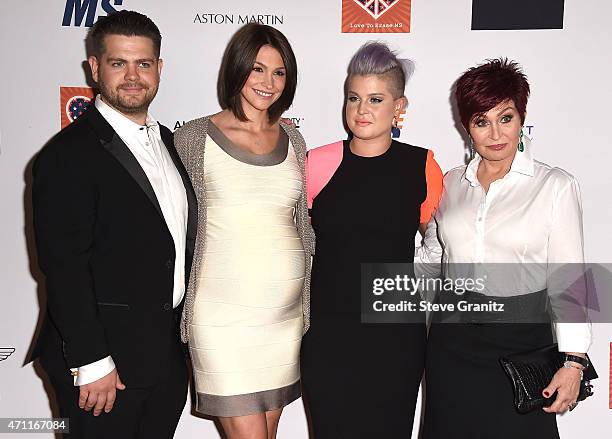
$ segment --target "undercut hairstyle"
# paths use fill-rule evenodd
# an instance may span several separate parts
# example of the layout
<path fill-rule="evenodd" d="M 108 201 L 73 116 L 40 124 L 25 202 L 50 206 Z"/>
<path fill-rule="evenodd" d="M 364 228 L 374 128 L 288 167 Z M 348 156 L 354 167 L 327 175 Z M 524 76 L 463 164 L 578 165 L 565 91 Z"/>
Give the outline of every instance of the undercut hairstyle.
<path fill-rule="evenodd" d="M 90 30 L 87 37 L 88 41 L 88 47 L 93 55 L 99 59 L 104 54 L 105 48 L 105 37 L 109 35 L 136 36 L 146 37 L 152 40 L 156 57 L 159 58 L 161 49 L 161 41 L 162 37 L 159 29 L 152 20 L 145 15 L 134 11 L 123 10 L 111 14 L 105 17 L 100 17 L 99 19 Z"/>
<path fill-rule="evenodd" d="M 526 76 L 517 62 L 504 58 L 498 59 L 488 59 L 484 64 L 468 69 L 457 81 L 455 87 L 455 96 L 462 125 L 469 133 L 469 125 L 471 121 L 487 112 L 501 103 L 512 99 L 523 124 L 525 120 L 526 108 L 530 92 L 530 88 Z"/>
<path fill-rule="evenodd" d="M 232 37 L 224 53 L 218 76 L 217 91 L 221 108 L 229 109 L 239 121 L 249 121 L 242 107 L 241 92 L 253 69 L 258 52 L 263 46 L 268 45 L 275 49 L 279 52 L 285 68 L 285 87 L 280 97 L 268 108 L 268 118 L 271 123 L 275 123 L 286 110 L 292 105 L 297 85 L 297 64 L 295 56 L 290 44 L 285 36 L 279 31 L 271 26 L 255 23 L 249 23 L 240 28 Z"/>
<path fill-rule="evenodd" d="M 348 66 L 347 73 L 348 75 L 346 84 L 348 85 L 352 76 L 362 76 L 377 75 L 388 81 L 390 90 L 394 98 L 397 99 L 404 96 L 406 82 L 409 80 L 414 70 L 414 62 L 408 59 L 399 59 L 396 53 L 389 48 L 386 44 L 382 42 L 370 41 L 361 46 L 351 59 Z"/>

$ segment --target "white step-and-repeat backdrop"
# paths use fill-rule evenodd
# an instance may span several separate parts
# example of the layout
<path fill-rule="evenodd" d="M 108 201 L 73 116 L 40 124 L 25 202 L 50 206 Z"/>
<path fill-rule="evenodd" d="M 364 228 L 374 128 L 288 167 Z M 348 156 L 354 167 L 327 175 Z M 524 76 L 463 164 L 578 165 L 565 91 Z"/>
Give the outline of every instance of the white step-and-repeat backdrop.
<path fill-rule="evenodd" d="M 216 78 L 223 50 L 233 32 L 242 24 L 254 20 L 279 28 L 291 41 L 299 63 L 299 84 L 293 107 L 285 115 L 295 121 L 311 148 L 345 137 L 342 125 L 343 82 L 348 59 L 365 40 L 380 39 L 416 62 L 416 71 L 406 91 L 409 103 L 400 139 L 434 149 L 444 171 L 464 161 L 465 146 L 449 102 L 451 85 L 464 70 L 488 58 L 504 56 L 521 62 L 533 88 L 525 128 L 534 139 L 535 156 L 540 160 L 564 168 L 576 176 L 581 184 L 584 213 L 585 251 L 589 262 L 610 262 L 612 210 L 610 199 L 612 151 L 611 121 L 612 83 L 612 2 L 605 0 L 286 0 L 282 1 L 254 0 L 60 0 L 4 1 L 0 4 L 0 386 L 0 417 L 51 417 L 51 409 L 44 382 L 31 364 L 23 365 L 37 324 L 44 295 L 31 249 L 29 190 L 31 160 L 44 143 L 79 111 L 66 111 L 69 98 L 86 105 L 89 99 L 84 46 L 85 33 L 98 17 L 120 9 L 137 10 L 153 18 L 163 33 L 162 54 L 165 64 L 160 91 L 151 109 L 156 118 L 173 129 L 192 118 L 218 111 L 216 96 Z M 612 324 L 594 324 L 594 342 L 590 354 L 600 373 L 595 396 L 559 419 L 562 437 L 608 438 L 612 429 L 609 370 Z M 286 408 L 280 424 L 279 438 L 308 438 L 302 403 L 298 400 Z M 212 421 L 194 417 L 188 405 L 181 420 L 176 438 L 219 438 Z M 30 437 L 42 439 L 53 435 L 37 434 Z"/>

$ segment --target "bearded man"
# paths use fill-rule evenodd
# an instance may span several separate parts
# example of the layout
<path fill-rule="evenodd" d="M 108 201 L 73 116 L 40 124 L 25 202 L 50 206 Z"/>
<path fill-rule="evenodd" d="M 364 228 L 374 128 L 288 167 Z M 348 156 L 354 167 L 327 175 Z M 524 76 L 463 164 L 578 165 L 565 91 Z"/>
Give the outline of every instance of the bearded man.
<path fill-rule="evenodd" d="M 147 16 L 131 11 L 121 11 L 100 19 L 90 31 L 88 38 L 93 52 L 88 61 L 100 91 L 94 104 L 77 120 L 57 134 L 40 152 L 35 162 L 33 191 L 34 223 L 39 264 L 46 277 L 47 315 L 32 357 L 38 357 L 56 391 L 62 417 L 70 418 L 70 438 L 172 438 L 186 401 L 187 370 L 177 328 L 190 269 L 195 240 L 197 207 L 191 184 L 174 147 L 170 130 L 154 120 L 147 110 L 157 92 L 163 64 L 160 58 L 161 36 L 158 28 Z"/>

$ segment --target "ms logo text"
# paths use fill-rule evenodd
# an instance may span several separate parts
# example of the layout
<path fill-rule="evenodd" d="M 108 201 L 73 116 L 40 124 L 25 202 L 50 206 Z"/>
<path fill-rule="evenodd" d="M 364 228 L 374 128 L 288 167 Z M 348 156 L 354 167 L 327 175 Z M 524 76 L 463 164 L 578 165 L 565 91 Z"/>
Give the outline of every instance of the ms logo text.
<path fill-rule="evenodd" d="M 117 11 L 114 6 L 119 6 L 123 5 L 123 0 L 66 0 L 66 4 L 63 17 L 62 26 L 72 26 L 79 27 L 83 25 L 84 20 L 84 27 L 91 27 L 98 17 L 97 12 L 99 7 L 108 15 Z"/>

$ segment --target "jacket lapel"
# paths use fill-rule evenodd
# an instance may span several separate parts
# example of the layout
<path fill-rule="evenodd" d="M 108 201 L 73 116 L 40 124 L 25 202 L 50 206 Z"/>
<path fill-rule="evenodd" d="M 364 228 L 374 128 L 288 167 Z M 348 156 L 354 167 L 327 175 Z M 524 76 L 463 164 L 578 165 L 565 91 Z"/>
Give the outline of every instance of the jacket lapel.
<path fill-rule="evenodd" d="M 100 136 L 100 141 L 102 146 L 117 159 L 117 160 L 127 171 L 141 188 L 163 219 L 163 214 L 155 193 L 145 173 L 135 157 L 126 145 L 95 107 L 92 105 L 89 111 L 90 115 L 89 119 L 92 124 Z"/>
<path fill-rule="evenodd" d="M 186 262 L 185 266 L 186 274 L 186 282 L 188 282 L 194 253 L 198 219 L 197 208 L 197 201 L 194 189 L 184 166 L 174 146 L 173 137 L 172 132 L 164 126 L 160 125 L 160 131 L 162 140 L 168 151 L 173 162 L 181 177 L 185 188 L 188 204 L 188 213 L 186 237 Z"/>

